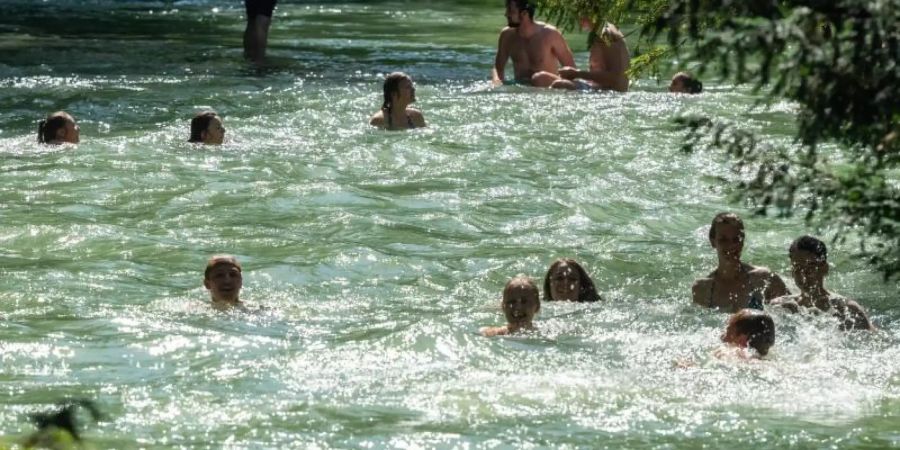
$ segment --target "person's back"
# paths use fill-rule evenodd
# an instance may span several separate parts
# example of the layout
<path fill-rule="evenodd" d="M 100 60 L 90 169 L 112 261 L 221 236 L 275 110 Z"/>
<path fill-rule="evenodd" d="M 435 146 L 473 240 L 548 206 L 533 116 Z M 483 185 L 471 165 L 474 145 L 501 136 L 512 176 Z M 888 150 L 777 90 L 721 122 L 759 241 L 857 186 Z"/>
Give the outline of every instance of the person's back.
<path fill-rule="evenodd" d="M 607 24 L 591 45 L 590 51 L 589 64 L 591 72 L 601 72 L 607 74 L 605 78 L 594 81 L 600 89 L 614 90 L 625 93 L 628 89 L 629 83 L 627 71 L 630 67 L 630 57 L 624 36 L 613 24 Z"/>

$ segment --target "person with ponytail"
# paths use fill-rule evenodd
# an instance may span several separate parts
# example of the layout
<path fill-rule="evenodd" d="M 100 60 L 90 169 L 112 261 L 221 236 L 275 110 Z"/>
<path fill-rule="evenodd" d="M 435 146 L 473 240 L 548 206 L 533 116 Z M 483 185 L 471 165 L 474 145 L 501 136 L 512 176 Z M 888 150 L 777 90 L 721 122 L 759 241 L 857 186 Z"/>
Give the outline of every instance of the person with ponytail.
<path fill-rule="evenodd" d="M 423 114 L 418 110 L 407 106 L 415 101 L 415 88 L 411 79 L 407 74 L 400 72 L 395 72 L 388 75 L 385 79 L 383 87 L 384 100 L 381 109 L 370 118 L 370 125 L 389 130 L 398 130 L 418 128 L 426 126 Z"/>
<path fill-rule="evenodd" d="M 189 142 L 194 143 L 199 143 L 211 145 L 221 145 L 224 141 L 225 129 L 221 117 L 214 111 L 208 110 L 197 113 L 191 121 Z"/>
<path fill-rule="evenodd" d="M 40 121 L 38 132 L 38 142 L 43 144 L 56 145 L 67 143 L 78 144 L 80 140 L 80 129 L 71 115 L 63 111 L 57 111 L 47 116 L 46 119 Z"/>

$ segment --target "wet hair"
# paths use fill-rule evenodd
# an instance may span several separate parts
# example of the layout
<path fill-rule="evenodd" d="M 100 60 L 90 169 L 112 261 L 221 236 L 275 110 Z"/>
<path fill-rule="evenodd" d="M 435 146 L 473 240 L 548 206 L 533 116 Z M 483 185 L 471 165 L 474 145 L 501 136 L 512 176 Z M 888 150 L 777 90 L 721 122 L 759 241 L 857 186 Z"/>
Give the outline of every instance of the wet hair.
<path fill-rule="evenodd" d="M 709 241 L 714 241 L 716 234 L 716 228 L 718 225 L 727 223 L 736 225 L 739 229 L 741 237 L 744 238 L 744 225 L 740 217 L 733 213 L 723 212 L 715 216 L 711 224 L 709 231 Z"/>
<path fill-rule="evenodd" d="M 567 258 L 561 258 L 554 261 L 549 268 L 545 276 L 544 281 L 543 288 L 545 299 L 549 301 L 555 300 L 552 296 L 550 279 L 552 274 L 560 265 L 565 264 L 575 270 L 578 275 L 580 288 L 577 302 L 593 302 L 601 299 L 592 280 L 583 267 L 578 262 L 573 259 Z"/>
<path fill-rule="evenodd" d="M 202 133 L 208 129 L 213 118 L 219 118 L 219 115 L 214 111 L 204 111 L 196 114 L 191 121 L 189 142 L 195 143 L 203 141 Z"/>
<path fill-rule="evenodd" d="M 209 279 L 210 272 L 217 266 L 225 264 L 233 266 L 237 268 L 239 272 L 243 271 L 241 265 L 235 257 L 230 255 L 215 255 L 208 260 L 206 268 L 204 274 L 204 279 Z"/>
<path fill-rule="evenodd" d="M 406 74 L 402 72 L 393 72 L 386 77 L 383 86 L 383 92 L 384 98 L 382 108 L 383 114 L 387 125 L 386 128 L 391 128 L 391 111 L 393 107 L 392 96 L 399 91 L 399 85 L 402 80 L 411 80 L 411 78 Z"/>
<path fill-rule="evenodd" d="M 76 409 L 80 407 L 88 411 L 94 420 L 101 420 L 103 417 L 100 411 L 92 401 L 82 399 L 80 400 L 72 400 L 60 404 L 58 410 L 47 413 L 38 413 L 28 414 L 31 421 L 42 431 L 54 427 L 67 431 L 73 437 L 75 441 L 81 441 L 79 425 L 76 415 Z"/>
<path fill-rule="evenodd" d="M 692 94 L 697 94 L 702 92 L 703 87 L 702 83 L 692 75 L 686 72 L 680 72 L 673 75 L 672 81 L 676 80 L 676 79 L 680 80 L 685 87 L 687 93 Z"/>
<path fill-rule="evenodd" d="M 748 345 L 756 350 L 761 356 L 765 356 L 775 341 L 775 326 L 772 317 L 766 313 L 762 311 L 751 309 L 742 309 L 729 318 L 726 330 L 726 336 L 735 336 L 744 335 L 748 336 Z"/>
<path fill-rule="evenodd" d="M 59 129 L 64 129 L 69 121 L 74 122 L 74 117 L 63 111 L 58 111 L 49 115 L 43 120 L 39 121 L 38 134 L 38 143 L 48 143 L 57 139 L 57 133 Z"/>
<path fill-rule="evenodd" d="M 537 287 L 531 278 L 521 275 L 513 278 L 505 285 L 503 293 L 503 302 L 505 302 L 508 292 L 514 288 L 520 286 L 526 290 L 534 294 L 538 302 L 537 311 L 540 311 L 540 294 Z"/>
<path fill-rule="evenodd" d="M 528 0 L 506 0 L 506 5 L 513 4 L 516 6 L 518 10 L 528 12 L 529 18 L 533 19 L 535 14 L 535 5 Z"/>
<path fill-rule="evenodd" d="M 789 249 L 790 254 L 796 251 L 806 251 L 813 254 L 822 261 L 827 261 L 827 248 L 824 242 L 810 235 L 804 235 L 793 241 Z"/>

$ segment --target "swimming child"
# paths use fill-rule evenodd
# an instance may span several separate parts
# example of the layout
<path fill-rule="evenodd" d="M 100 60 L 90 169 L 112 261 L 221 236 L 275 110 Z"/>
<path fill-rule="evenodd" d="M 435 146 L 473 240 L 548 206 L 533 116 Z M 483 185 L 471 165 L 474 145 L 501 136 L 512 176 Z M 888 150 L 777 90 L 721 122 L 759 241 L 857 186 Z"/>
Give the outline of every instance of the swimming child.
<path fill-rule="evenodd" d="M 765 312 L 752 309 L 743 309 L 729 317 L 725 331 L 721 338 L 724 343 L 731 349 L 736 350 L 736 354 L 744 359 L 751 359 L 753 355 L 747 355 L 746 350 L 751 348 L 755 350 L 757 358 L 766 356 L 775 342 L 775 327 L 773 319 Z"/>
<path fill-rule="evenodd" d="M 239 299 L 240 291 L 242 287 L 242 267 L 235 257 L 228 255 L 217 255 L 210 258 L 207 263 L 205 271 L 203 284 L 209 291 L 213 305 L 218 308 L 239 307 L 245 306 Z"/>
<path fill-rule="evenodd" d="M 689 73 L 683 72 L 677 72 L 672 78 L 668 89 L 670 93 L 675 93 L 698 94 L 702 92 L 703 86 L 701 82 Z"/>
<path fill-rule="evenodd" d="M 575 259 L 561 258 L 552 263 L 545 276 L 543 289 L 545 301 L 551 301 L 558 300 L 562 301 L 593 302 L 601 299 L 592 280 L 583 267 Z"/>
<path fill-rule="evenodd" d="M 221 145 L 224 140 L 225 129 L 221 117 L 214 111 L 203 111 L 195 115 L 191 121 L 189 142 L 194 143 L 200 143 L 212 145 Z"/>
<path fill-rule="evenodd" d="M 789 248 L 792 275 L 795 282 L 800 290 L 800 294 L 784 296 L 776 299 L 771 303 L 793 312 L 829 313 L 840 321 L 840 329 L 845 330 L 875 330 L 865 311 L 857 302 L 831 292 L 824 288 L 824 278 L 829 274 L 829 266 L 827 260 L 827 248 L 824 242 L 814 237 L 806 235 L 796 239 Z"/>
<path fill-rule="evenodd" d="M 46 119 L 40 121 L 38 132 L 38 142 L 44 144 L 57 145 L 65 143 L 78 144 L 80 140 L 80 128 L 71 115 L 63 111 L 57 111 L 47 116 Z"/>
<path fill-rule="evenodd" d="M 407 74 L 400 72 L 395 72 L 388 75 L 384 81 L 383 90 L 384 100 L 381 109 L 372 116 L 369 125 L 389 130 L 399 130 L 419 128 L 427 126 L 421 111 L 407 106 L 416 101 L 415 90 L 412 80 Z"/>
<path fill-rule="evenodd" d="M 529 278 L 521 276 L 509 281 L 505 287 L 501 305 L 507 320 L 507 325 L 498 327 L 485 327 L 480 330 L 483 335 L 487 337 L 511 334 L 521 330 L 529 330 L 534 328 L 533 319 L 540 309 L 539 291 L 533 281 Z"/>
<path fill-rule="evenodd" d="M 763 304 L 775 298 L 790 294 L 781 278 L 767 268 L 754 266 L 740 261 L 744 243 L 744 226 L 742 220 L 734 213 L 720 213 L 714 218 L 709 230 L 709 243 L 717 251 L 718 267 L 705 278 L 696 279 L 692 287 L 692 298 L 694 303 L 704 307 L 721 309 L 730 312 L 736 312 L 744 308 L 763 309 Z"/>

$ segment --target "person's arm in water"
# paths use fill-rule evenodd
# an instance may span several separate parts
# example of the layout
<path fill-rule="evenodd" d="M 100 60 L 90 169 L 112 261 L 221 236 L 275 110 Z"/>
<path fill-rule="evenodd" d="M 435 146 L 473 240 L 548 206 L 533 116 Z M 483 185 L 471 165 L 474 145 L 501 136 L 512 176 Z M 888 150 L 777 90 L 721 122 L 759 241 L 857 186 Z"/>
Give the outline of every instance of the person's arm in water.
<path fill-rule="evenodd" d="M 790 293 L 781 277 L 775 273 L 770 271 L 768 275 L 768 278 L 764 294 L 765 299 L 767 303 L 773 299 L 784 296 L 790 295 Z"/>
<path fill-rule="evenodd" d="M 783 296 L 772 300 L 769 305 L 773 306 L 778 307 L 795 314 L 800 312 L 800 308 L 798 303 L 793 300 L 790 296 Z"/>
<path fill-rule="evenodd" d="M 370 126 L 378 127 L 380 128 L 384 128 L 385 124 L 384 116 L 382 111 L 378 111 L 371 117 L 369 122 Z"/>
<path fill-rule="evenodd" d="M 483 327 L 480 331 L 483 336 L 487 337 L 491 337 L 505 335 L 509 335 L 509 328 L 506 326 L 501 326 L 497 327 Z"/>
<path fill-rule="evenodd" d="M 492 71 L 492 82 L 495 87 L 503 84 L 505 77 L 504 70 L 505 72 L 505 66 L 509 58 L 509 48 L 507 36 L 512 28 L 507 27 L 501 32 L 498 43 L 498 49 L 495 58 L 495 62 Z"/>

